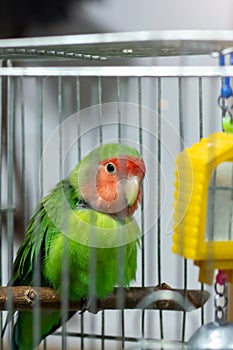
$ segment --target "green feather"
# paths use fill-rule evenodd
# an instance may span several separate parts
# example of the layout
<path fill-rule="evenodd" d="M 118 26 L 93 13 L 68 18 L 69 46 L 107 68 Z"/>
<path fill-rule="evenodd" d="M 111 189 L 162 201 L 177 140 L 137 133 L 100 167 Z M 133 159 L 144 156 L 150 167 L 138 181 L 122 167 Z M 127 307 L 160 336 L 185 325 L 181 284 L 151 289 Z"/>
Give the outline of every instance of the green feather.
<path fill-rule="evenodd" d="M 13 276 L 9 284 L 16 285 L 34 285 L 38 283 L 43 286 L 49 286 L 54 288 L 62 294 L 62 282 L 65 278 L 68 282 L 68 300 L 77 300 L 86 298 L 91 294 L 98 298 L 103 298 L 112 292 L 116 285 L 128 287 L 130 283 L 136 276 L 137 254 L 137 247 L 139 243 L 140 231 L 136 222 L 132 217 L 121 218 L 98 212 L 85 205 L 81 197 L 77 180 L 82 164 L 86 170 L 97 161 L 121 155 L 130 156 L 141 158 L 138 152 L 134 149 L 124 145 L 111 144 L 102 146 L 88 154 L 72 172 L 69 178 L 63 180 L 42 200 L 30 221 L 27 229 L 25 238 L 18 251 L 14 265 Z M 33 314 L 29 312 L 19 312 L 17 321 L 14 328 L 13 341 L 13 349 L 28 350 L 38 345 L 42 339 L 59 327 L 61 318 L 60 311 L 44 311 L 39 313 L 41 320 L 38 339 L 33 341 Z M 34 280 L 34 268 L 39 268 L 39 281 Z M 65 262 L 66 275 L 63 277 L 64 269 L 64 258 Z M 94 265 L 89 265 L 93 259 Z"/>

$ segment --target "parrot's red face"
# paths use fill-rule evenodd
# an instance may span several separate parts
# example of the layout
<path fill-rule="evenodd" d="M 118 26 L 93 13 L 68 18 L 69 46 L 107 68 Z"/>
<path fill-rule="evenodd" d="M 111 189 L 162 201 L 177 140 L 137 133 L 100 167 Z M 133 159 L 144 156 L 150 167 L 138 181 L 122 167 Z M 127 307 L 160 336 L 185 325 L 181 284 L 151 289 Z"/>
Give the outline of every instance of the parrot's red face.
<path fill-rule="evenodd" d="M 145 165 L 143 160 L 134 157 L 126 156 L 110 158 L 99 163 L 95 178 L 96 182 L 95 185 L 95 190 L 93 190 L 93 184 L 84 192 L 86 192 L 84 196 L 87 202 L 94 208 L 99 211 L 111 214 L 131 216 L 138 207 L 141 197 L 141 183 L 145 175 Z"/>

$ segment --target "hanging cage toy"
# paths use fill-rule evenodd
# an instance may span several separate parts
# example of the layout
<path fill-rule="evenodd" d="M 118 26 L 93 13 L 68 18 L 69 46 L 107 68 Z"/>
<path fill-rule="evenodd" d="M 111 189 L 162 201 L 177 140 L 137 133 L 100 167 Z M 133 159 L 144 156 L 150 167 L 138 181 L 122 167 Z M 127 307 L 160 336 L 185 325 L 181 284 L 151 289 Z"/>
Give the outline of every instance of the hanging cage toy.
<path fill-rule="evenodd" d="M 177 156 L 176 163 L 177 169 L 175 173 L 175 187 L 173 252 L 182 255 L 186 258 L 193 259 L 195 264 L 200 267 L 199 278 L 200 282 L 211 284 L 213 280 L 214 272 L 217 269 L 226 271 L 229 281 L 233 281 L 233 241 L 231 236 L 232 226 L 232 196 L 233 134 L 231 131 L 233 126 L 231 106 L 228 105 L 229 98 L 232 97 L 232 90 L 229 76 L 222 78 L 222 85 L 218 103 L 222 111 L 222 123 L 223 129 L 227 132 L 220 132 L 214 133 L 205 138 L 191 147 L 185 149 Z M 220 66 L 225 65 L 225 57 L 220 54 Z M 230 54 L 231 62 L 233 63 L 233 54 Z"/>
<path fill-rule="evenodd" d="M 173 252 L 182 255 L 186 258 L 193 259 L 195 264 L 200 268 L 199 280 L 204 283 L 212 284 L 215 269 L 221 269 L 227 272 L 230 281 L 233 281 L 233 240 L 224 238 L 215 240 L 213 229 L 215 231 L 211 224 L 212 220 L 211 216 L 212 204 L 211 200 L 213 199 L 212 186 L 209 187 L 210 196 L 208 201 L 208 187 L 215 168 L 219 165 L 227 161 L 226 167 L 232 166 L 233 156 L 233 134 L 223 133 L 215 133 L 206 138 L 202 139 L 199 143 L 194 145 L 190 148 L 186 149 L 178 155 L 176 162 L 177 168 L 176 172 L 175 193 L 174 222 L 173 247 Z M 216 188 L 216 176 L 214 176 L 215 190 L 223 191 L 228 189 Z M 217 218 L 222 222 L 225 222 L 226 217 L 221 216 Z M 226 209 L 222 214 L 229 215 Z M 220 192 L 219 201 L 222 198 Z M 208 232 L 206 233 L 206 227 Z"/>
<path fill-rule="evenodd" d="M 188 342 L 188 349 L 233 349 L 233 324 L 227 321 L 226 312 L 228 304 L 227 282 L 233 282 L 233 241 L 232 237 L 233 179 L 233 137 L 232 106 L 229 106 L 229 100 L 232 96 L 232 90 L 230 84 L 230 77 L 222 78 L 222 87 L 218 103 L 222 111 L 223 127 L 224 132 L 216 132 L 202 139 L 191 147 L 185 149 L 177 156 L 176 163 L 177 169 L 175 173 L 176 178 L 175 185 L 173 252 L 193 260 L 195 265 L 199 266 L 199 281 L 203 283 L 212 284 L 215 270 L 219 270 L 215 284 L 215 321 L 201 326 Z M 220 65 L 225 65 L 225 57 L 220 55 Z M 233 62 L 231 53 L 231 65 Z"/>
<path fill-rule="evenodd" d="M 216 285 L 223 285 L 225 289 L 227 280 L 233 282 L 233 243 L 231 235 L 231 220 L 229 221 L 232 215 L 232 193 L 228 191 L 226 181 L 230 179 L 231 187 L 232 175 L 233 134 L 223 133 L 215 133 L 204 139 L 198 144 L 193 145 L 192 147 L 183 151 L 177 158 L 175 205 L 174 215 L 175 225 L 173 239 L 173 252 L 194 260 L 194 264 L 199 267 L 199 279 L 201 282 L 211 284 L 213 281 L 215 269 L 219 269 L 220 271 L 216 279 Z M 226 321 L 227 296 L 225 292 L 219 295 L 224 300 L 223 305 L 215 305 L 216 309 L 215 321 L 202 326 L 198 330 L 189 341 L 189 349 L 233 349 L 233 324 Z M 215 171 L 217 166 L 221 167 L 219 171 Z"/>

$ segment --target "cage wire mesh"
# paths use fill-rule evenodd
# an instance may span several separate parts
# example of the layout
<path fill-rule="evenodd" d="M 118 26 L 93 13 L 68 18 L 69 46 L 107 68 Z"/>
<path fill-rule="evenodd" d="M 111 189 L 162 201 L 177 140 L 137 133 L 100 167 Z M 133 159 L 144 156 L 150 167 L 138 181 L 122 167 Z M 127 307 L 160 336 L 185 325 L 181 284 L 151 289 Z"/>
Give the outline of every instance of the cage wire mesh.
<path fill-rule="evenodd" d="M 206 289 L 212 293 L 211 287 L 201 285 L 198 281 L 198 270 L 192 263 L 172 253 L 171 246 L 175 159 L 179 152 L 213 132 L 221 130 L 221 114 L 217 104 L 222 76 L 233 74 L 232 67 L 218 67 L 218 62 L 212 53 L 227 52 L 233 45 L 233 34 L 229 32 L 172 32 L 159 32 L 124 33 L 11 40 L 1 40 L 0 45 L 1 66 L 0 71 L 1 106 L 0 111 L 1 135 L 0 182 L 1 214 L 0 218 L 1 232 L 1 285 L 6 285 L 11 275 L 15 254 L 24 235 L 30 217 L 41 200 L 61 179 L 66 178 L 77 163 L 91 150 L 102 143 L 117 142 L 135 147 L 143 155 L 147 171 L 143 187 L 143 200 L 135 215 L 142 233 L 141 247 L 138 251 L 136 280 L 132 286 L 155 286 L 164 282 L 173 288 L 179 288 L 185 291 Z M 89 313 L 77 314 L 40 344 L 43 349 L 100 349 L 143 348 L 138 342 L 143 338 L 153 340 L 153 345 L 145 348 L 181 348 L 198 327 L 214 318 L 213 302 L 209 301 L 206 305 L 191 312 L 179 311 L 125 309 L 125 294 L 119 289 L 115 303 L 117 310 L 104 310 L 94 314 Z M 63 322 L 67 319 L 69 286 L 67 269 L 71 269 L 65 251 L 62 271 L 61 302 Z M 33 308 L 33 333 L 35 340 L 39 337 L 40 306 L 36 302 Z M 94 248 L 90 255 L 89 281 L 96 281 L 96 252 Z M 3 339 L 2 348 L 10 348 L 14 315 Z M 38 260 L 33 275 L 37 285 L 41 285 L 40 266 L 42 262 Z M 124 250 L 119 250 L 117 257 L 120 268 L 125 258 Z M 12 298 L 8 295 L 7 310 L 14 310 Z M 5 323 L 6 311 L 1 312 L 1 328 Z M 90 292 L 95 295 L 95 282 L 90 284 Z"/>

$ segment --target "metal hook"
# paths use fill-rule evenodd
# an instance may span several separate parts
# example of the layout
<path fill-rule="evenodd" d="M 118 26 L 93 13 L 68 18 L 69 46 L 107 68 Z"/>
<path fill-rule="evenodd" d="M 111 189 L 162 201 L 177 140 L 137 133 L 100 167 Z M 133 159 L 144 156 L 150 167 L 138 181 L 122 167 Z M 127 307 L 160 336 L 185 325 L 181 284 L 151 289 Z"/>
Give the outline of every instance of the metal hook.
<path fill-rule="evenodd" d="M 138 303 L 137 308 L 145 310 L 143 309 L 147 308 L 150 304 L 163 300 L 171 300 L 175 302 L 182 307 L 184 311 L 191 311 L 195 309 L 193 305 L 186 297 L 182 295 L 178 292 L 170 290 L 158 290 L 152 292 L 146 296 Z"/>
<path fill-rule="evenodd" d="M 230 105 L 232 106 L 226 105 L 226 100 L 228 100 L 224 97 L 222 97 L 221 95 L 219 96 L 217 101 L 218 105 L 222 111 L 222 117 L 223 119 L 226 115 L 227 113 L 230 117 L 232 123 L 233 121 L 233 114 L 232 110 L 233 108 L 233 104 Z"/>
<path fill-rule="evenodd" d="M 222 111 L 222 117 L 224 117 L 227 111 L 227 108 L 225 102 L 226 102 L 226 98 L 225 98 L 220 95 L 221 96 L 219 96 L 217 101 L 218 105 Z"/>
<path fill-rule="evenodd" d="M 142 321 L 142 339 L 144 339 L 144 333 L 143 324 L 144 312 L 147 307 L 153 303 L 155 303 L 164 300 L 170 300 L 175 302 L 185 311 L 191 311 L 195 309 L 194 305 L 184 296 L 182 295 L 178 292 L 170 290 L 158 290 L 152 292 L 146 296 L 138 303 L 137 308 L 141 309 L 143 310 Z"/>

